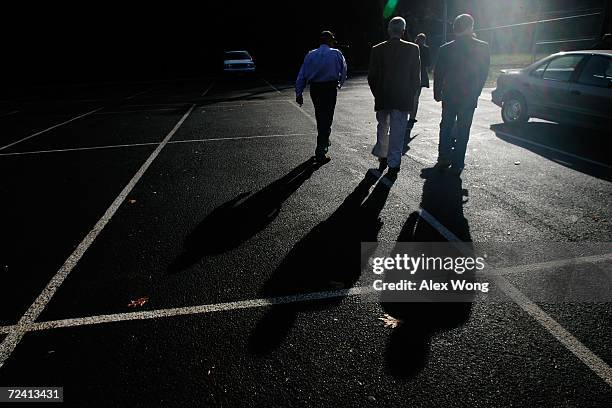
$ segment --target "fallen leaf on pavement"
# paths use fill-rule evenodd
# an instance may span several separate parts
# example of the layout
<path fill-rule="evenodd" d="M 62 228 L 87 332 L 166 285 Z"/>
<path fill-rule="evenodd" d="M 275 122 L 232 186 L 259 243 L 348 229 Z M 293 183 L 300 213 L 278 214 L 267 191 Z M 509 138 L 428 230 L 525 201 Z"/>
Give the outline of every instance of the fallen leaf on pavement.
<path fill-rule="evenodd" d="M 148 302 L 149 298 L 147 297 L 143 297 L 133 300 L 131 300 L 129 304 L 126 306 L 134 308 L 137 307 L 141 307 Z"/>
<path fill-rule="evenodd" d="M 391 316 L 387 314 L 386 313 L 383 317 L 377 318 L 380 320 L 384 322 L 384 326 L 387 327 L 391 328 L 395 328 L 402 324 L 402 321 Z"/>

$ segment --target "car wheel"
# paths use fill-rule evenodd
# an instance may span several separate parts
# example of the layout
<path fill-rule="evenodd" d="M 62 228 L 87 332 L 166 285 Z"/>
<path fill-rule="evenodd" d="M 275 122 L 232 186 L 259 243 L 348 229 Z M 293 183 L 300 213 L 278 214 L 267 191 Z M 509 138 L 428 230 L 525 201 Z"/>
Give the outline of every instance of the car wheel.
<path fill-rule="evenodd" d="M 527 106 L 525 101 L 523 97 L 519 95 L 511 95 L 504 100 L 502 107 L 502 118 L 505 123 L 522 123 L 527 122 L 529 118 L 527 110 Z"/>

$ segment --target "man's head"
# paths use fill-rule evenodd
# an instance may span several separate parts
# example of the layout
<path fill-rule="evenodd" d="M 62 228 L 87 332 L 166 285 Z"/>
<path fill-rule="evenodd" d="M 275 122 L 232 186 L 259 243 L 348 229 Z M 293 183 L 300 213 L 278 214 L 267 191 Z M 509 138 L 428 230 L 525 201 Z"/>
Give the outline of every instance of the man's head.
<path fill-rule="evenodd" d="M 453 26 L 453 32 L 455 36 L 464 36 L 469 35 L 470 37 L 473 33 L 474 24 L 474 20 L 472 16 L 468 14 L 461 14 L 455 18 Z"/>
<path fill-rule="evenodd" d="M 420 33 L 416 36 L 415 40 L 416 44 L 417 44 L 420 46 L 425 44 L 426 40 L 426 36 L 424 33 Z"/>
<path fill-rule="evenodd" d="M 389 21 L 388 28 L 388 33 L 390 38 L 401 38 L 404 34 L 406 27 L 406 22 L 404 18 L 400 17 L 395 17 Z"/>
<path fill-rule="evenodd" d="M 322 31 L 320 35 L 320 44 L 325 44 L 331 47 L 331 46 L 335 45 L 335 38 L 334 34 L 330 31 Z"/>

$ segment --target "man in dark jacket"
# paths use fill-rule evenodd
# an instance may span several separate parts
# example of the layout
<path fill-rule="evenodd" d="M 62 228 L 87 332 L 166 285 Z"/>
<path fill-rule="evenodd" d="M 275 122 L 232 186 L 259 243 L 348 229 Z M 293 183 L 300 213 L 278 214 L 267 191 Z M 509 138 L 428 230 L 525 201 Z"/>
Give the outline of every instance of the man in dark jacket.
<path fill-rule="evenodd" d="M 421 92 L 422 87 L 429 88 L 429 80 L 428 71 L 431 65 L 430 52 L 428 45 L 426 43 L 426 34 L 420 33 L 415 37 L 415 42 L 419 47 L 420 58 L 421 66 L 421 85 L 416 94 L 415 97 L 414 107 L 410 114 L 410 119 L 408 123 L 408 127 L 412 127 L 416 121 L 416 116 L 418 108 L 419 99 Z"/>
<path fill-rule="evenodd" d="M 401 159 L 408 114 L 414 107 L 414 98 L 417 91 L 420 87 L 420 67 L 419 50 L 417 45 L 400 39 L 406 30 L 406 21 L 400 17 L 395 17 L 389 22 L 388 31 L 390 39 L 373 47 L 371 52 L 368 76 L 368 81 L 371 91 L 375 98 L 375 110 L 378 123 L 377 130 L 377 142 L 372 153 L 379 158 L 381 171 L 388 165 L 388 177 L 394 179 L 400 169 Z"/>
<path fill-rule="evenodd" d="M 444 45 L 440 48 L 436 65 L 434 71 L 434 99 L 442 104 L 442 119 L 440 125 L 440 132 L 437 168 L 445 169 L 451 166 L 455 172 L 460 173 L 464 167 L 464 162 L 471 124 L 478 100 L 487 78 L 490 62 L 489 47 L 487 43 L 476 39 L 473 33 L 474 19 L 468 14 L 462 14 L 455 19 L 453 27 L 455 40 Z"/>

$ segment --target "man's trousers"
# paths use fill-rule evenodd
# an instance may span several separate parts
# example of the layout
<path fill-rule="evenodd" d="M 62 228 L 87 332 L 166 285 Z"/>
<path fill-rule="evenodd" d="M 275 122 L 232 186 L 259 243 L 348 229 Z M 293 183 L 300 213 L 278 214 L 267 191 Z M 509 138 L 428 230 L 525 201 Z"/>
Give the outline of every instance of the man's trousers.
<path fill-rule="evenodd" d="M 452 164 L 453 168 L 463 169 L 469 135 L 474 113 L 476 107 L 463 107 L 452 104 L 445 104 L 443 103 L 439 137 L 438 162 Z"/>
<path fill-rule="evenodd" d="M 401 158 L 404 145 L 404 140 L 406 132 L 407 124 L 408 111 L 402 111 L 394 109 L 392 110 L 381 110 L 376 112 L 376 117 L 378 122 L 377 129 L 377 142 L 372 152 L 376 156 L 380 158 L 387 158 L 389 168 L 399 168 L 401 164 Z"/>
<path fill-rule="evenodd" d="M 337 96 L 337 81 L 330 81 L 328 82 L 316 82 L 310 84 L 310 93 L 314 106 L 317 125 L 317 146 L 315 152 L 315 156 L 323 156 L 327 153 L 328 147 L 330 144 L 329 140 L 333 119 Z"/>

